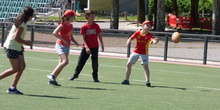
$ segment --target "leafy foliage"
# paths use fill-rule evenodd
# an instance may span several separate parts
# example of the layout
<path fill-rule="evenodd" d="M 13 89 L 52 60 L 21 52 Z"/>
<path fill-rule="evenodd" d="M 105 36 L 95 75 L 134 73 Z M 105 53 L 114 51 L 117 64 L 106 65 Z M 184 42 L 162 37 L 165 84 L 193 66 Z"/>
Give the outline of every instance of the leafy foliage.
<path fill-rule="evenodd" d="M 190 0 L 177 0 L 178 10 L 179 15 L 183 15 L 185 16 L 189 15 L 191 8 L 191 4 Z M 208 14 L 212 13 L 213 1 L 214 0 L 200 0 L 199 3 L 199 14 L 202 14 L 203 9 L 204 11 L 204 13 L 210 13 Z M 165 12 L 168 13 L 173 13 L 173 5 L 172 0 L 165 0 Z M 153 14 L 155 13 L 154 10 L 154 0 L 149 0 L 149 14 Z M 210 16 L 209 14 L 208 16 Z"/>

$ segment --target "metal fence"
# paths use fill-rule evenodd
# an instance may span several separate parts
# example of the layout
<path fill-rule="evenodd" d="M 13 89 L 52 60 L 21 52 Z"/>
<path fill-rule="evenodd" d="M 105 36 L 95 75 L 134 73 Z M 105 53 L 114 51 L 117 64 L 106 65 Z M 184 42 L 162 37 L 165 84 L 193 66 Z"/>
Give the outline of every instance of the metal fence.
<path fill-rule="evenodd" d="M 203 45 L 203 56 L 202 61 L 203 59 L 203 64 L 207 64 L 208 45 L 208 44 L 210 41 L 210 39 L 214 39 L 215 38 L 220 39 L 220 36 L 218 35 L 211 35 L 195 34 L 191 34 L 181 33 L 181 37 L 192 38 L 200 38 L 200 40 L 204 40 L 201 42 L 205 43 Z M 154 36 L 158 36 L 162 38 L 164 40 L 163 51 L 163 60 L 166 61 L 167 61 L 168 55 L 168 45 L 170 37 L 172 34 L 172 32 L 159 32 L 151 31 L 150 33 L 154 35 Z M 57 26 L 41 25 L 34 25 L 30 24 L 29 26 L 28 24 L 28 29 L 29 29 L 31 33 L 30 36 L 31 41 L 34 41 L 35 36 L 34 35 L 34 34 L 36 30 L 53 31 L 56 27 Z M 102 29 L 102 32 L 106 34 L 124 34 L 128 37 L 130 37 L 134 32 L 135 31 L 127 30 L 109 29 Z M 5 40 L 5 34 L 6 34 L 5 30 L 7 26 L 12 25 L 12 23 L 0 23 L 1 25 L 2 36 L 1 41 L 1 45 L 2 47 Z M 127 57 L 131 56 L 130 55 L 131 49 L 131 45 L 128 45 L 127 48 Z M 75 33 L 76 32 L 79 32 L 80 29 L 78 28 L 74 28 Z M 33 49 L 32 45 L 30 48 Z M 220 55 L 216 55 L 217 57 Z"/>

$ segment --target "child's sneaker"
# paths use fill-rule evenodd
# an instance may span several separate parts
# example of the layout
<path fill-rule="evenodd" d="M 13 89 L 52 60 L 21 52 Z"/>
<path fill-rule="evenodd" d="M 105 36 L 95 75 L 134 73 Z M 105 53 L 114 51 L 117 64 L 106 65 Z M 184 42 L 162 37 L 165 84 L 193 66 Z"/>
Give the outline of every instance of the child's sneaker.
<path fill-rule="evenodd" d="M 69 80 L 73 80 L 79 77 L 74 75 L 73 76 L 69 78 Z"/>
<path fill-rule="evenodd" d="M 12 94 L 24 95 L 23 94 L 23 93 L 19 91 L 15 88 L 14 89 L 8 88 L 7 93 Z"/>
<path fill-rule="evenodd" d="M 97 79 L 94 79 L 94 82 L 101 82 Z"/>
<path fill-rule="evenodd" d="M 151 83 L 148 81 L 146 81 L 146 86 L 151 87 Z"/>
<path fill-rule="evenodd" d="M 55 86 L 62 86 L 56 82 L 57 81 L 48 81 L 48 84 Z"/>
<path fill-rule="evenodd" d="M 122 82 L 121 83 L 121 84 L 128 85 L 130 84 L 129 81 L 125 80 Z"/>
<path fill-rule="evenodd" d="M 48 81 L 55 81 L 55 79 L 54 75 L 50 74 L 48 76 L 47 74 L 47 78 L 50 80 Z"/>

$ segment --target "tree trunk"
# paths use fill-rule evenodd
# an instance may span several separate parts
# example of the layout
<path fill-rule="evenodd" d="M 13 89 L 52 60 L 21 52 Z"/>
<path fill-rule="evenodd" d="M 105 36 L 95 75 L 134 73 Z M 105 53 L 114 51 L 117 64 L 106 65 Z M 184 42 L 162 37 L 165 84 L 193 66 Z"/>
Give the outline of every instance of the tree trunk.
<path fill-rule="evenodd" d="M 212 34 L 216 35 L 219 34 L 219 27 L 220 23 L 219 25 L 220 14 L 219 16 L 220 12 L 219 10 L 220 10 L 219 6 L 220 4 L 220 0 L 213 0 L 213 6 L 212 21 Z"/>
<path fill-rule="evenodd" d="M 154 26 L 153 30 L 155 31 L 156 30 L 157 22 L 157 7 L 158 3 L 157 5 L 157 0 L 154 0 Z"/>
<path fill-rule="evenodd" d="M 119 23 L 119 0 L 112 0 L 112 4 L 111 17 L 110 25 L 110 29 L 118 29 Z"/>
<path fill-rule="evenodd" d="M 144 22 L 146 18 L 145 17 L 145 0 L 138 0 L 138 9 L 139 7 L 138 12 L 138 19 L 139 23 L 143 23 Z"/>
<path fill-rule="evenodd" d="M 191 17 L 195 18 L 194 19 L 194 26 L 197 27 L 198 25 L 199 15 L 198 10 L 198 6 L 199 0 L 191 0 Z"/>
<path fill-rule="evenodd" d="M 156 31 L 165 31 L 165 1 L 163 0 L 157 0 L 157 21 L 156 25 L 157 23 L 156 27 Z"/>
<path fill-rule="evenodd" d="M 173 14 L 175 14 L 178 18 L 178 9 L 177 0 L 172 0 L 173 6 L 172 10 L 173 8 Z"/>

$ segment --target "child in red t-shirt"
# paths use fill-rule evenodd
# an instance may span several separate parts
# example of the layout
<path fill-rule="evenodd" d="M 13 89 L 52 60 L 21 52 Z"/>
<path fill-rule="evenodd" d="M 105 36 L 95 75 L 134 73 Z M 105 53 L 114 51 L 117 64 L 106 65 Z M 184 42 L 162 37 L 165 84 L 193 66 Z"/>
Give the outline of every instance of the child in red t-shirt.
<path fill-rule="evenodd" d="M 87 12 L 86 10 L 85 16 L 87 20 L 87 21 L 81 28 L 80 32 L 82 35 L 84 43 L 83 42 L 82 48 L 78 61 L 77 65 L 75 69 L 75 72 L 73 76 L 68 79 L 71 80 L 75 80 L 73 79 L 77 78 L 85 64 L 91 53 L 92 66 L 93 72 L 92 74 L 94 82 L 99 82 L 98 77 L 98 54 L 99 46 L 98 39 L 100 40 L 102 52 L 104 51 L 104 46 L 101 34 L 101 30 L 99 26 L 99 25 L 94 22 L 95 15 L 94 11 L 88 10 Z"/>
<path fill-rule="evenodd" d="M 146 85 L 149 87 L 151 86 L 150 79 L 150 74 L 148 64 L 148 48 L 149 44 L 155 44 L 159 42 L 158 38 L 153 38 L 151 34 L 150 35 L 149 30 L 151 30 L 153 25 L 153 22 L 146 20 L 148 21 L 143 22 L 142 26 L 142 30 L 139 30 L 134 33 L 127 41 L 127 45 L 129 45 L 130 44 L 132 40 L 136 39 L 136 45 L 133 52 L 130 57 L 128 61 L 126 71 L 126 75 L 125 80 L 120 84 L 125 84 L 129 85 L 129 79 L 131 72 L 132 65 L 136 63 L 136 62 L 139 58 L 140 57 L 142 61 L 141 64 L 142 64 L 144 68 L 146 81 Z"/>
<path fill-rule="evenodd" d="M 58 38 L 57 39 L 55 47 L 57 54 L 58 52 L 59 58 L 59 63 L 56 67 L 51 74 L 47 75 L 48 79 L 49 79 L 48 84 L 54 85 L 56 86 L 60 86 L 55 80 L 58 75 L 59 75 L 63 68 L 67 65 L 69 61 L 68 58 L 70 47 L 70 45 L 71 41 L 75 43 L 77 46 L 79 45 L 77 41 L 74 39 L 72 35 L 73 27 L 72 23 L 75 18 L 76 14 L 71 10 L 66 10 L 62 17 L 61 23 L 58 26 L 55 30 L 54 29 L 53 35 Z"/>

